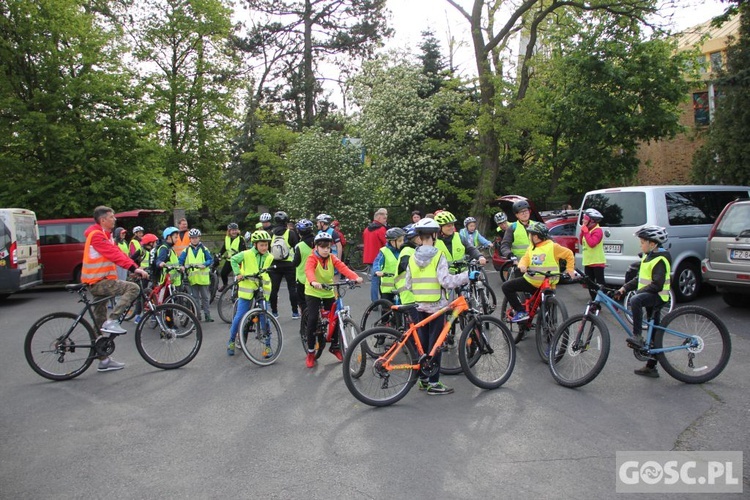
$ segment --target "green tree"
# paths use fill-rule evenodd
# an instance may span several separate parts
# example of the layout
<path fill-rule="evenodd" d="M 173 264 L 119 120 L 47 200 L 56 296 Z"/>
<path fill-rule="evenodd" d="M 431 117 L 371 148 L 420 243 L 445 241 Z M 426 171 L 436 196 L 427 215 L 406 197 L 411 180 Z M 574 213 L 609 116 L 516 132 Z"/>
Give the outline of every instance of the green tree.
<path fill-rule="evenodd" d="M 75 0 L 9 0 L 0 3 L 0 103 L 0 175 L 3 179 L 3 188 L 0 192 L 0 205 L 32 207 L 41 218 L 88 215 L 93 206 L 105 203 L 119 209 L 161 205 L 162 184 L 159 180 L 161 155 L 158 146 L 149 140 L 149 130 L 133 118 L 139 115 L 141 97 L 131 87 L 131 75 L 121 66 L 122 48 L 116 37 L 118 31 L 87 2 Z M 106 4 L 102 3 L 99 10 L 106 10 Z"/>
<path fill-rule="evenodd" d="M 713 83 L 720 93 L 716 101 L 716 108 L 714 118 L 709 128 L 705 145 L 694 155 L 692 176 L 695 182 L 705 182 L 746 185 L 750 184 L 750 143 L 747 139 L 750 135 L 750 6 L 747 1 L 738 1 L 729 10 L 728 15 L 740 15 L 740 24 L 739 37 L 727 50 L 727 70 Z"/>
<path fill-rule="evenodd" d="M 290 148 L 286 160 L 287 168 L 282 177 L 284 188 L 278 199 L 278 206 L 286 210 L 292 218 L 313 217 L 321 213 L 329 213 L 340 221 L 345 234 L 357 234 L 370 220 L 371 207 L 375 205 L 374 191 L 377 184 L 373 170 L 366 168 L 361 159 L 361 149 L 350 144 L 341 134 L 333 132 L 325 132 L 318 128 L 313 127 L 307 129 L 299 136 L 299 140 Z"/>

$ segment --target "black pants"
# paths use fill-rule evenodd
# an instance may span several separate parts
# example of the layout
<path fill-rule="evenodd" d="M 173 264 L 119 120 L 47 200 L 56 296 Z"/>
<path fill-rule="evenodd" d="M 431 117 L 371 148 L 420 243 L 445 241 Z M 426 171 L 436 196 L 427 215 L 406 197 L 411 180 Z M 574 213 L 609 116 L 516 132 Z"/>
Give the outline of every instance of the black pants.
<path fill-rule="evenodd" d="M 598 284 L 603 285 L 605 284 L 604 275 L 604 267 L 599 267 L 585 266 L 584 270 L 587 277 L 591 279 Z M 596 291 L 589 289 L 589 291 L 592 301 L 596 295 Z"/>
<path fill-rule="evenodd" d="M 298 299 L 296 285 L 296 269 L 292 266 L 280 266 L 278 265 L 274 268 L 269 269 L 269 275 L 271 279 L 272 288 L 269 300 L 270 302 L 272 313 L 278 313 L 278 296 L 282 278 L 286 280 L 292 312 L 297 314 L 298 310 Z"/>
<path fill-rule="evenodd" d="M 228 280 L 229 276 L 232 272 L 232 268 L 229 259 L 227 259 L 224 264 L 222 268 L 220 273 L 220 277 L 222 282 L 222 287 L 226 287 L 227 285 Z"/>
<path fill-rule="evenodd" d="M 418 333 L 419 339 L 425 354 L 429 354 L 430 351 L 435 344 L 445 324 L 445 316 L 443 315 L 424 326 L 418 329 Z M 439 369 L 442 356 L 442 350 L 438 350 L 433 359 L 438 368 L 434 374 L 429 376 L 428 381 L 435 384 L 439 381 L 440 373 Z M 416 311 L 419 316 L 418 321 L 422 321 L 431 315 L 431 313 Z M 425 379 L 427 376 L 420 372 L 419 378 Z"/>
<path fill-rule="evenodd" d="M 316 341 L 315 334 L 319 317 L 318 312 L 322 305 L 326 310 L 330 310 L 335 300 L 335 297 L 327 298 L 322 298 L 306 295 L 306 307 L 309 312 L 307 318 L 308 318 L 307 327 L 307 341 L 308 351 L 314 350 Z M 334 346 L 337 342 L 337 339 L 332 339 Z"/>
<path fill-rule="evenodd" d="M 633 317 L 633 331 L 634 335 L 641 335 L 642 330 L 643 312 L 643 308 L 646 308 L 650 314 L 651 313 L 651 309 L 658 305 L 664 305 L 662 300 L 657 294 L 651 293 L 637 293 L 630 299 L 630 306 Z M 655 319 L 657 323 L 660 321 L 660 314 L 661 308 L 656 309 L 656 315 Z"/>
<path fill-rule="evenodd" d="M 517 312 L 523 309 L 523 306 L 516 292 L 522 292 L 533 293 L 538 289 L 524 278 L 520 277 L 504 282 L 501 288 L 511 307 Z"/>
<path fill-rule="evenodd" d="M 305 284 L 297 281 L 296 284 L 296 289 L 301 315 L 306 310 L 307 304 L 305 297 Z"/>

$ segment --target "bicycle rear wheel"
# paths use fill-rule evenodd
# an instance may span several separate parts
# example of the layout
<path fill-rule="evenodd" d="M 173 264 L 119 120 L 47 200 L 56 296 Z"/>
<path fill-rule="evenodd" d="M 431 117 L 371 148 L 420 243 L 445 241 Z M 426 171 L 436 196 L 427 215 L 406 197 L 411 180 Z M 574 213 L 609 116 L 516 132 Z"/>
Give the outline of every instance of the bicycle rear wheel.
<path fill-rule="evenodd" d="M 220 294 L 217 300 L 217 311 L 220 318 L 226 323 L 231 324 L 234 316 L 234 308 L 233 287 L 229 284 Z"/>
<path fill-rule="evenodd" d="M 243 352 L 250 361 L 260 366 L 266 366 L 274 363 L 280 355 L 283 347 L 283 332 L 277 320 L 268 312 L 262 309 L 257 308 L 249 311 L 242 318 L 239 328 L 239 341 Z"/>
<path fill-rule="evenodd" d="M 392 365 L 409 366 L 405 368 L 388 370 L 383 366 L 381 358 L 401 337 L 401 333 L 393 329 L 384 327 L 377 327 L 366 331 L 356 337 L 345 354 L 343 364 L 343 376 L 347 387 L 354 397 L 367 405 L 380 407 L 390 405 L 402 399 L 416 382 L 418 370 L 411 367 L 418 364 L 417 357 L 414 347 L 408 342 L 396 353 L 392 361 Z"/>
<path fill-rule="evenodd" d="M 386 327 L 395 328 L 395 312 L 391 310 L 392 302 L 386 299 L 378 299 L 370 304 L 365 310 L 359 325 L 362 332 L 363 331 L 375 327 Z"/>
<path fill-rule="evenodd" d="M 731 341 L 727 327 L 716 314 L 699 306 L 683 306 L 676 309 L 663 318 L 661 327 L 696 337 L 696 342 L 690 347 L 657 354 L 657 359 L 667 373 L 679 381 L 691 384 L 704 383 L 718 376 L 727 365 L 731 354 Z M 667 348 L 691 345 L 691 339 L 678 336 L 656 327 L 654 337 L 654 348 Z"/>
<path fill-rule="evenodd" d="M 461 366 L 466 376 L 474 385 L 486 389 L 495 389 L 504 384 L 512 374 L 515 365 L 516 355 L 515 343 L 509 330 L 499 319 L 486 315 L 481 315 L 470 321 L 462 333 L 459 342 L 459 357 Z"/>
<path fill-rule="evenodd" d="M 609 331 L 605 323 L 598 316 L 587 316 L 578 314 L 569 318 L 560 325 L 550 347 L 549 365 L 552 376 L 558 384 L 572 388 L 583 386 L 596 378 L 603 368 L 608 357 L 610 345 Z"/>
<path fill-rule="evenodd" d="M 185 293 L 178 292 L 169 296 L 164 302 L 166 304 L 174 304 L 181 305 L 192 313 L 196 319 L 200 318 L 199 308 L 193 297 Z M 180 310 L 175 310 L 173 320 L 177 322 L 181 329 L 182 335 L 189 333 L 188 327 L 192 319 L 186 316 Z"/>
<path fill-rule="evenodd" d="M 543 300 L 537 313 L 536 336 L 536 345 L 539 356 L 544 363 L 549 362 L 549 357 L 550 345 L 553 339 L 558 326 L 568 317 L 567 309 L 564 304 L 553 295 L 547 295 Z"/>
<path fill-rule="evenodd" d="M 198 353 L 202 344 L 202 331 L 201 324 L 192 312 L 183 306 L 172 303 L 165 303 L 146 313 L 136 328 L 135 339 L 137 350 L 146 362 L 158 368 L 165 369 L 173 369 L 181 367 L 190 362 Z"/>
<path fill-rule="evenodd" d="M 24 353 L 27 361 L 35 372 L 45 378 L 56 381 L 67 380 L 77 377 L 89 368 L 96 356 L 94 345 L 96 337 L 93 327 L 83 318 L 68 335 L 78 315 L 66 312 L 59 312 L 47 315 L 37 320 L 27 333 L 24 344 Z"/>
<path fill-rule="evenodd" d="M 442 350 L 440 368 L 440 374 L 453 375 L 460 374 L 463 370 L 460 362 L 459 353 L 459 343 L 462 332 L 466 326 L 466 318 L 462 315 L 455 321 L 446 337 Z M 422 347 L 426 349 L 427 346 Z"/>
<path fill-rule="evenodd" d="M 508 261 L 501 266 L 499 273 L 501 282 L 507 281 L 512 278 L 513 265 L 511 261 Z"/>

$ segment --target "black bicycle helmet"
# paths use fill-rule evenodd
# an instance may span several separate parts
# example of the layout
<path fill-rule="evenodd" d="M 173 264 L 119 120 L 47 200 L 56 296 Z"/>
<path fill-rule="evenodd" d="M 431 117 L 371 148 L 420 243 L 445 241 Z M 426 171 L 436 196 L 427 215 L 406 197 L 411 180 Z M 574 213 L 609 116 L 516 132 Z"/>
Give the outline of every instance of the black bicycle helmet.
<path fill-rule="evenodd" d="M 396 240 L 401 237 L 405 237 L 406 233 L 402 228 L 398 227 L 394 227 L 387 230 L 385 236 L 387 241 L 392 241 Z"/>
<path fill-rule="evenodd" d="M 286 212 L 282 211 L 278 211 L 274 214 L 273 219 L 276 224 L 282 225 L 286 224 L 289 220 L 289 218 Z"/>
<path fill-rule="evenodd" d="M 520 200 L 515 202 L 514 202 L 512 207 L 514 214 L 516 214 L 521 211 L 526 209 L 530 210 L 530 206 L 527 200 Z"/>
<path fill-rule="evenodd" d="M 665 228 L 658 226 L 653 225 L 651 226 L 645 226 L 640 229 L 636 231 L 635 236 L 646 240 L 651 241 L 660 245 L 666 242 L 668 238 L 668 234 Z"/>
<path fill-rule="evenodd" d="M 543 240 L 547 240 L 549 237 L 549 230 L 545 224 L 535 221 L 531 221 L 526 229 L 528 233 L 535 234 Z"/>
<path fill-rule="evenodd" d="M 238 230 L 239 228 L 238 224 L 236 223 L 230 223 L 227 225 L 227 229 L 230 230 Z"/>

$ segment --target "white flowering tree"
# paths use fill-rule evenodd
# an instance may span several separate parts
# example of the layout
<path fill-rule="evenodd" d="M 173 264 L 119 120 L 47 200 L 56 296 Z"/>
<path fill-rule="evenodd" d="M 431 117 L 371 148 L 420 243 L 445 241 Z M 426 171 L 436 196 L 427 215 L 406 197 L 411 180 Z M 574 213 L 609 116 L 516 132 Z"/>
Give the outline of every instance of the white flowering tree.
<path fill-rule="evenodd" d="M 434 136 L 445 110 L 458 104 L 459 94 L 451 92 L 429 93 L 433 85 L 418 64 L 409 62 L 403 58 L 395 60 L 386 56 L 365 63 L 361 74 L 354 78 L 351 97 L 361 110 L 357 123 L 358 133 L 363 140 L 372 161 L 372 167 L 388 200 L 387 205 L 419 206 L 431 209 L 443 207 L 450 188 L 451 180 L 457 181 L 460 177 L 453 161 L 445 161 L 451 156 L 435 144 Z"/>
<path fill-rule="evenodd" d="M 353 240 L 369 221 L 372 207 L 377 204 L 375 184 L 371 169 L 366 168 L 362 161 L 361 148 L 353 146 L 344 140 L 344 136 L 337 133 L 327 133 L 318 128 L 309 128 L 304 131 L 289 151 L 286 158 L 286 168 L 282 176 L 284 190 L 279 196 L 279 207 L 288 212 L 291 217 L 298 219 L 303 217 L 312 218 L 321 213 L 330 214 L 341 223 L 343 232 Z"/>

